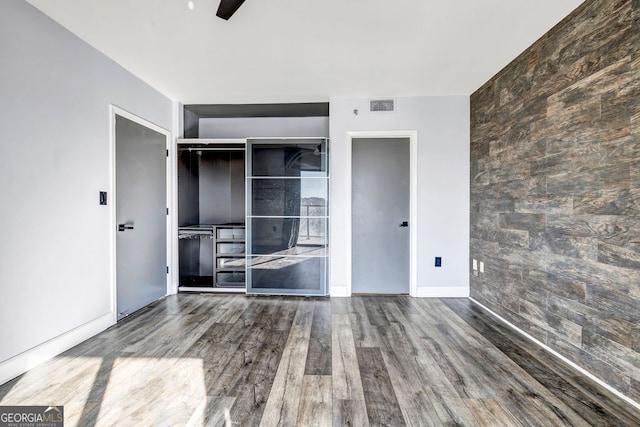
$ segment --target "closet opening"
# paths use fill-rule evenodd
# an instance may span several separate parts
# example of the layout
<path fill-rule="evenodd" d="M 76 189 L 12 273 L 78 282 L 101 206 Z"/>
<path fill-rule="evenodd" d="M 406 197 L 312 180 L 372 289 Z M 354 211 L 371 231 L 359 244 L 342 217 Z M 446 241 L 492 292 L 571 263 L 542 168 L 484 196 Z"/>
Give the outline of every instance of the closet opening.
<path fill-rule="evenodd" d="M 203 291 L 245 292 L 245 141 L 209 142 L 200 140 L 196 143 L 189 141 L 178 141 L 178 206 L 179 291 Z"/>

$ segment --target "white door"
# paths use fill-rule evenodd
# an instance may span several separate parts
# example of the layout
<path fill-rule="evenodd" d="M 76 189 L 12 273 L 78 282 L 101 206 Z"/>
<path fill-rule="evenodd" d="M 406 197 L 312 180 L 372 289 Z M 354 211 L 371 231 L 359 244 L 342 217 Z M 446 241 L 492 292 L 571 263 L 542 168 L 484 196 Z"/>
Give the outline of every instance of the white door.
<path fill-rule="evenodd" d="M 352 293 L 410 294 L 410 138 L 352 138 Z"/>
<path fill-rule="evenodd" d="M 117 314 L 119 319 L 139 309 L 167 294 L 167 237 L 166 233 L 167 207 L 166 186 L 167 136 L 122 116 L 115 114 L 116 184 L 116 275 Z"/>

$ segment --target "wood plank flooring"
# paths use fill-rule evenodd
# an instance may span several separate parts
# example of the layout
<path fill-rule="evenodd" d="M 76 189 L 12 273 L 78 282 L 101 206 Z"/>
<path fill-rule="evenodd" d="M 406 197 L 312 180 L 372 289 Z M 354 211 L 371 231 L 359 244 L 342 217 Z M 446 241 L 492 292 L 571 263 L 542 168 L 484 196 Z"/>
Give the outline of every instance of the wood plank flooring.
<path fill-rule="evenodd" d="M 350 298 L 253 297 L 241 295 L 207 295 L 181 294 L 160 300 L 132 315 L 106 331 L 0 387 L 0 405 L 65 405 L 65 426 L 117 425 L 122 426 L 210 425 L 267 426 L 434 426 L 451 425 L 474 426 L 640 426 L 640 412 L 575 372 L 491 318 L 466 299 L 415 299 L 405 296 L 358 296 Z"/>

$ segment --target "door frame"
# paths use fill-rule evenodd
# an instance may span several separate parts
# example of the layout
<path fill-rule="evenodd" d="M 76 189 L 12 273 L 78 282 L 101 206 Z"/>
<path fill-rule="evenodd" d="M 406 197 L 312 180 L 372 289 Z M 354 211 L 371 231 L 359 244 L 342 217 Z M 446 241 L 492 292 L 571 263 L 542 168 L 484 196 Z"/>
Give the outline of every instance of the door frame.
<path fill-rule="evenodd" d="M 110 245 L 111 299 L 110 304 L 114 324 L 118 322 L 117 303 L 117 252 L 116 243 L 117 229 L 116 206 L 117 199 L 116 176 L 116 116 L 122 117 L 161 134 L 165 136 L 165 148 L 168 153 L 165 166 L 166 180 L 165 184 L 166 198 L 166 208 L 172 206 L 172 184 L 171 166 L 172 150 L 170 150 L 171 142 L 171 132 L 130 112 L 111 104 L 109 108 L 110 134 L 109 139 L 110 189 L 108 199 L 109 209 Z M 174 269 L 173 264 L 171 237 L 173 209 L 169 209 L 169 213 L 166 217 L 166 263 L 171 273 Z M 166 274 L 166 295 L 173 294 L 177 292 L 174 288 L 171 274 Z"/>
<path fill-rule="evenodd" d="M 410 226 L 410 258 L 409 262 L 410 266 L 409 276 L 410 280 L 410 296 L 417 297 L 417 235 L 418 225 L 417 198 L 418 192 L 417 186 L 418 182 L 417 178 L 418 130 L 387 130 L 385 131 L 348 131 L 346 136 L 346 151 L 347 157 L 345 162 L 348 170 L 346 172 L 347 180 L 346 185 L 349 195 L 349 212 L 352 212 L 351 200 L 352 194 L 352 169 L 353 161 L 352 154 L 353 138 L 387 139 L 408 138 L 410 146 L 410 214 L 409 222 Z M 349 273 L 347 285 L 347 295 L 352 295 L 352 260 L 353 256 L 352 247 L 352 219 L 350 214 L 347 220 L 347 225 L 349 238 L 348 247 L 348 257 Z"/>

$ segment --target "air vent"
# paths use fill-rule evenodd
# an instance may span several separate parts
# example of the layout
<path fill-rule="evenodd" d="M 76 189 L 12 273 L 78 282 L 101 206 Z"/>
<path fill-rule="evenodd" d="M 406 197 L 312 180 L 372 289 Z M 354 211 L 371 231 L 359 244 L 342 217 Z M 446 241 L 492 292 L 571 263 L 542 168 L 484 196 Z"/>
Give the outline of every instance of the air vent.
<path fill-rule="evenodd" d="M 374 100 L 370 100 L 370 112 L 390 112 L 394 111 L 395 107 L 394 99 L 378 99 Z"/>

